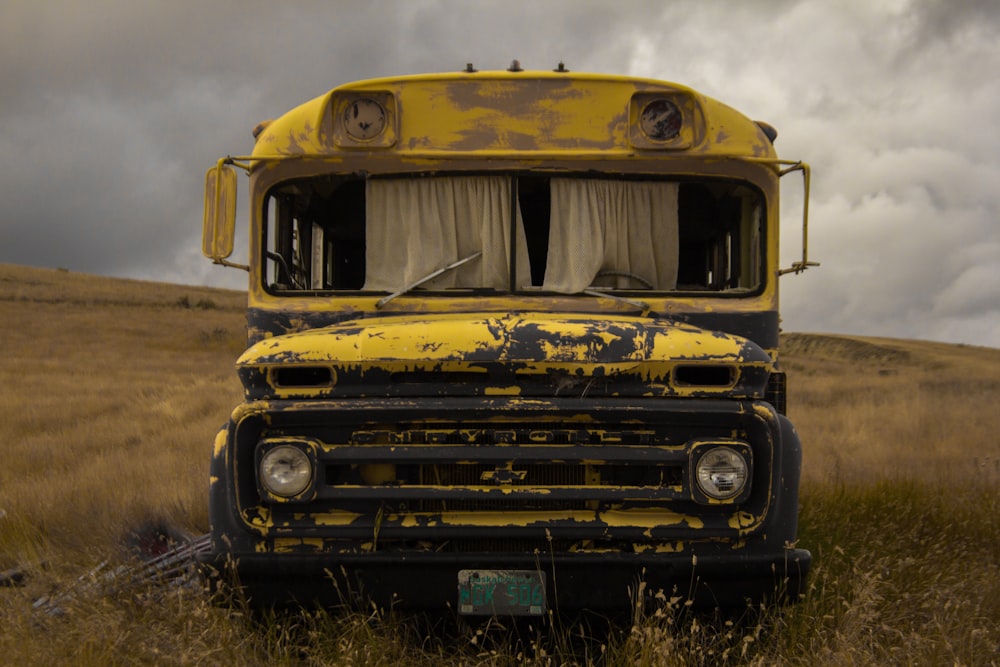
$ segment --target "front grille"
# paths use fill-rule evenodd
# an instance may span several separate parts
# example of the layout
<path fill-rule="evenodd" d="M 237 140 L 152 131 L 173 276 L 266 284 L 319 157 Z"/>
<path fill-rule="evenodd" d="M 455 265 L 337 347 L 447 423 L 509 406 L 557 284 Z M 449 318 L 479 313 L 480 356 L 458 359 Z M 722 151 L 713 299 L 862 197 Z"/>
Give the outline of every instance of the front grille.
<path fill-rule="evenodd" d="M 588 466 L 547 463 L 504 467 L 479 464 L 427 464 L 418 466 L 419 484 L 456 488 L 492 486 L 515 488 L 546 488 L 585 487 L 588 477 L 594 479 L 594 473 L 588 474 Z M 418 505 L 419 510 L 429 512 L 460 511 L 495 511 L 504 512 L 534 510 L 586 510 L 589 504 L 582 493 L 580 498 L 553 500 L 537 496 L 523 496 L 499 499 L 462 498 L 451 500 L 421 500 Z M 500 476 L 506 480 L 503 484 L 492 481 Z"/>
<path fill-rule="evenodd" d="M 251 475 L 239 488 L 247 522 L 258 520 L 255 508 L 263 506 L 278 532 L 365 541 L 438 550 L 546 552 L 555 541 L 568 540 L 559 550 L 601 539 L 624 544 L 665 539 L 703 527 L 687 520 L 696 514 L 712 535 L 728 531 L 732 507 L 704 508 L 690 487 L 691 448 L 714 442 L 743 442 L 754 451 L 754 469 L 769 469 L 772 459 L 770 423 L 751 402 L 653 399 L 616 402 L 593 400 L 562 402 L 502 397 L 487 400 L 409 402 L 385 399 L 268 405 L 267 418 L 254 416 L 239 423 L 240 469 L 254 471 L 256 453 L 269 442 L 297 442 L 316 459 L 317 473 L 308 494 L 286 501 L 263 494 Z M 756 516 L 767 496 L 762 492 L 740 506 Z M 765 472 L 754 475 L 754 489 L 769 488 Z"/>
<path fill-rule="evenodd" d="M 510 486 L 583 486 L 587 484 L 588 469 L 586 465 L 571 465 L 550 463 L 518 466 L 517 474 L 506 475 L 511 480 L 505 483 Z M 487 483 L 499 473 L 496 466 L 477 464 L 432 464 L 419 466 L 419 476 L 421 484 L 444 486 L 479 486 Z M 506 469 L 500 468 L 501 473 Z"/>
<path fill-rule="evenodd" d="M 399 445 L 340 446 L 323 452 L 325 466 L 319 496 L 331 500 L 377 500 L 392 504 L 402 503 L 411 508 L 418 506 L 426 511 L 473 510 L 595 509 L 589 501 L 612 502 L 627 500 L 675 498 L 682 494 L 688 455 L 684 448 L 628 445 L 485 445 Z"/>
<path fill-rule="evenodd" d="M 617 505 L 691 499 L 687 486 L 689 458 L 687 442 L 709 435 L 701 428 L 670 428 L 618 422 L 579 425 L 538 421 L 517 423 L 497 422 L 448 423 L 434 422 L 359 425 L 350 430 L 326 427 L 304 432 L 300 437 L 313 441 L 320 468 L 313 500 L 325 508 L 365 512 L 380 506 L 399 512 L 429 512 L 594 510 Z M 270 432 L 263 437 L 296 437 L 296 432 Z"/>

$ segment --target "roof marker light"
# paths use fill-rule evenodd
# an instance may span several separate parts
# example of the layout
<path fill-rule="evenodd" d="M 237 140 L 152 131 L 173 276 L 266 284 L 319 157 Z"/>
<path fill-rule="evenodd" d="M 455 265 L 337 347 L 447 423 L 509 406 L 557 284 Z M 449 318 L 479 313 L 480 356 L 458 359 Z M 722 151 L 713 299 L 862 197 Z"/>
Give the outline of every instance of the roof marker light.
<path fill-rule="evenodd" d="M 771 125 L 765 122 L 761 121 L 755 121 L 756 123 L 761 129 L 770 142 L 773 144 L 778 134 L 777 130 Z"/>
<path fill-rule="evenodd" d="M 680 109 L 674 102 L 661 98 L 657 98 L 646 104 L 641 111 L 639 121 L 640 128 L 646 136 L 655 141 L 665 141 L 675 138 L 679 134 L 683 124 L 683 117 Z"/>
<path fill-rule="evenodd" d="M 343 113 L 344 130 L 355 140 L 366 141 L 372 139 L 382 133 L 386 125 L 386 111 L 380 103 L 370 98 L 360 98 L 347 105 Z"/>

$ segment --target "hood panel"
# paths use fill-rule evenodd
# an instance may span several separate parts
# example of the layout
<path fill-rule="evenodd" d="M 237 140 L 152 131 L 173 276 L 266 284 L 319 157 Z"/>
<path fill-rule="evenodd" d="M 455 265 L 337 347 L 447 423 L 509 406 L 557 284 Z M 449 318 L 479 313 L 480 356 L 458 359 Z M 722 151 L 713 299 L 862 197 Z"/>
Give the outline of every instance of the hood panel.
<path fill-rule="evenodd" d="M 249 394 L 256 398 L 361 395 L 438 395 L 455 392 L 466 396 L 472 384 L 484 393 L 551 394 L 569 381 L 611 383 L 628 394 L 753 395 L 763 394 L 772 359 L 760 347 L 743 338 L 664 320 L 622 316 L 513 314 L 481 314 L 397 316 L 359 320 L 263 340 L 248 349 L 236 362 Z M 329 381 L 324 386 L 325 371 L 316 375 L 286 373 L 289 368 L 329 369 Z"/>

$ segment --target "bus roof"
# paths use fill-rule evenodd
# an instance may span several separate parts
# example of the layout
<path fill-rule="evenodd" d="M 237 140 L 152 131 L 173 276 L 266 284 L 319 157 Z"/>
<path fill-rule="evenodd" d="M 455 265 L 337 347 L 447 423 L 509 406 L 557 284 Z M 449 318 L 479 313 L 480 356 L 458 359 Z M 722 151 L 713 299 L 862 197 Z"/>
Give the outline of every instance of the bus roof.
<path fill-rule="evenodd" d="M 253 160 L 282 156 L 326 158 L 362 153 L 376 159 L 380 153 L 397 159 L 502 158 L 548 157 L 559 159 L 688 156 L 775 159 L 776 154 L 765 127 L 726 105 L 682 85 L 653 79 L 560 71 L 463 71 L 370 79 L 344 84 L 257 127 Z"/>

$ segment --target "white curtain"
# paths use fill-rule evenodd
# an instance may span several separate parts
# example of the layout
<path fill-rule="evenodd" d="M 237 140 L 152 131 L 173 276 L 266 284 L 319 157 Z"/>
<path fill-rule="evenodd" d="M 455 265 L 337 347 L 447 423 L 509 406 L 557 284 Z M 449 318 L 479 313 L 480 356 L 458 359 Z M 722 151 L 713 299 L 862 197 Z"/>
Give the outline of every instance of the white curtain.
<path fill-rule="evenodd" d="M 424 284 L 429 289 L 485 287 L 504 290 L 509 288 L 511 178 L 507 176 L 465 176 L 403 179 L 369 179 L 366 184 L 366 281 L 364 289 L 378 291 L 397 291 L 452 263 L 479 252 L 483 255 Z M 519 278 L 530 275 L 528 255 L 518 208 L 517 263 Z"/>
<path fill-rule="evenodd" d="M 629 273 L 649 282 L 655 290 L 675 289 L 678 264 L 678 189 L 677 183 L 582 179 L 552 179 L 550 234 L 545 277 L 543 289 L 575 294 L 592 286 L 643 289 L 643 283 L 615 273 Z M 598 278 L 601 272 L 607 272 L 609 276 Z"/>

